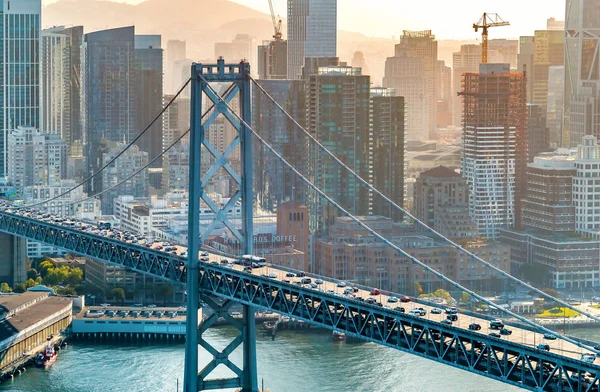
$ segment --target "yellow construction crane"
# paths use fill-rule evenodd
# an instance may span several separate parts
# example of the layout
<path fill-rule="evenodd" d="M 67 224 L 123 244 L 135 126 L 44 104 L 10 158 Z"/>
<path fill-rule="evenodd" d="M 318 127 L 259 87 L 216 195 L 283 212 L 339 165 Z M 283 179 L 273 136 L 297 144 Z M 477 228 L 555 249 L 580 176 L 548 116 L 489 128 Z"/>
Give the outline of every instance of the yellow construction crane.
<path fill-rule="evenodd" d="M 485 64 L 487 63 L 488 48 L 488 28 L 491 27 L 506 26 L 510 25 L 510 23 L 501 19 L 499 15 L 495 13 L 483 13 L 483 15 L 478 22 L 473 24 L 473 27 L 476 33 L 480 27 L 482 30 L 482 63 Z"/>
<path fill-rule="evenodd" d="M 273 38 L 277 41 L 281 41 L 282 39 L 281 27 L 282 23 L 281 17 L 278 14 L 278 21 L 276 21 L 275 13 L 273 7 L 272 0 L 269 0 L 270 14 L 271 12 L 272 21 L 274 29 L 274 33 Z"/>

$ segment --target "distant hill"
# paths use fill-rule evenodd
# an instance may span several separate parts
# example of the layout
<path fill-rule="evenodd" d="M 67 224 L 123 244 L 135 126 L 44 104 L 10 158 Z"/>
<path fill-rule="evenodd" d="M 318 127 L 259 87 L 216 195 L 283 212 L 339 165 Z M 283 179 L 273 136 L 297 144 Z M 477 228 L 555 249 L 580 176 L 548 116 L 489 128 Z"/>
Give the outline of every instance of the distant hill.
<path fill-rule="evenodd" d="M 164 48 L 168 39 L 185 39 L 187 43 L 188 57 L 195 59 L 210 59 L 214 57 L 214 42 L 229 42 L 238 33 L 246 33 L 256 37 L 257 44 L 269 39 L 274 34 L 270 16 L 266 14 L 243 5 L 225 0 L 147 0 L 136 5 L 132 5 L 105 0 L 60 0 L 43 8 L 42 23 L 44 28 L 59 25 L 83 25 L 86 32 L 135 24 L 137 34 L 162 34 Z M 393 55 L 395 42 L 391 39 L 369 37 L 356 32 L 338 31 L 338 56 L 344 61 L 350 61 L 355 50 L 363 51 L 374 82 L 378 83 L 383 75 L 385 58 Z M 454 40 L 449 46 L 440 40 L 439 49 L 439 57 L 451 65 L 452 52 L 458 50 L 461 44 Z M 286 36 L 284 20 L 284 38 Z"/>

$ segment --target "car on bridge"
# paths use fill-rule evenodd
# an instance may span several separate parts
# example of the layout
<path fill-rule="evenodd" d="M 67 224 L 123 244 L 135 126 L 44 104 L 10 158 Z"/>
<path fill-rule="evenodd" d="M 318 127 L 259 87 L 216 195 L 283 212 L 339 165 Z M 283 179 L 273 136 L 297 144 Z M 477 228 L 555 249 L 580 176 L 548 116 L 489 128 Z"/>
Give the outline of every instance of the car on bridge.
<path fill-rule="evenodd" d="M 321 279 L 316 279 L 315 282 L 318 286 L 319 285 L 323 284 L 323 280 Z"/>
<path fill-rule="evenodd" d="M 442 309 L 435 307 L 436 308 L 432 308 L 430 312 L 432 314 L 442 314 Z"/>
<path fill-rule="evenodd" d="M 411 302 L 411 301 L 410 297 L 404 296 L 400 298 L 400 300 L 401 302 L 406 303 Z"/>
<path fill-rule="evenodd" d="M 502 320 L 498 319 L 493 319 L 495 320 L 491 320 L 490 325 L 490 329 L 500 329 L 504 328 L 504 324 Z"/>
<path fill-rule="evenodd" d="M 346 287 L 347 285 L 346 283 L 342 281 L 343 282 L 339 282 L 337 283 L 337 287 L 343 288 L 341 287 Z"/>
<path fill-rule="evenodd" d="M 392 309 L 395 311 L 397 311 L 401 313 L 405 313 L 405 308 L 400 306 L 397 306 Z"/>
<path fill-rule="evenodd" d="M 381 293 L 379 289 L 375 288 L 372 291 L 371 289 L 370 295 L 380 295 Z"/>
<path fill-rule="evenodd" d="M 552 334 L 546 333 L 548 334 L 544 334 L 544 339 L 549 340 L 556 340 L 557 338 L 557 336 Z"/>
<path fill-rule="evenodd" d="M 537 349 L 541 350 L 550 351 L 550 346 L 547 344 L 538 344 L 537 347 Z"/>
<path fill-rule="evenodd" d="M 295 277 L 297 276 L 293 273 L 289 272 L 284 276 L 289 277 Z"/>
<path fill-rule="evenodd" d="M 512 330 L 511 330 L 507 328 L 503 328 L 500 330 L 500 334 L 503 335 L 510 335 L 512 334 Z"/>
<path fill-rule="evenodd" d="M 491 332 L 490 334 L 489 332 L 489 336 L 497 338 L 501 338 L 501 335 L 500 334 L 495 332 Z"/>
<path fill-rule="evenodd" d="M 469 330 L 471 330 L 476 331 L 481 330 L 481 325 L 477 323 L 472 323 L 468 325 Z"/>
<path fill-rule="evenodd" d="M 413 309 L 414 311 L 418 312 L 421 316 L 425 316 L 427 312 L 427 310 L 421 307 L 417 307 Z"/>
<path fill-rule="evenodd" d="M 387 302 L 392 303 L 396 303 L 398 302 L 398 298 L 393 296 L 390 296 L 387 301 Z"/>
<path fill-rule="evenodd" d="M 453 324 L 452 321 L 445 319 L 440 322 L 443 324 L 452 326 L 451 325 Z"/>
<path fill-rule="evenodd" d="M 458 313 L 458 309 L 455 307 L 448 307 L 448 309 L 447 307 L 445 311 L 446 313 L 447 314 L 456 314 Z"/>

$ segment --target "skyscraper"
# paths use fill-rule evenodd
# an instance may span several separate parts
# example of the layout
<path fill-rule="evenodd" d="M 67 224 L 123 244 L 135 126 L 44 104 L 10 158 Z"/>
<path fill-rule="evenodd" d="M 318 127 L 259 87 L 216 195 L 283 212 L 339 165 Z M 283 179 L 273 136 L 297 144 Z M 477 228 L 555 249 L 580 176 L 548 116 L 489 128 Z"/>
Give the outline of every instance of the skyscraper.
<path fill-rule="evenodd" d="M 305 57 L 337 57 L 337 0 L 288 0 L 288 11 L 287 26 L 288 36 L 287 79 L 300 79 Z"/>
<path fill-rule="evenodd" d="M 373 145 L 372 160 L 373 186 L 399 205 L 403 207 L 406 190 L 404 178 L 406 169 L 405 152 L 405 111 L 404 98 L 396 95 L 395 90 L 384 88 L 371 88 L 370 135 L 370 141 Z M 402 219 L 402 215 L 396 210 L 385 204 L 375 202 L 372 208 L 372 214 L 381 215 L 398 221 Z"/>
<path fill-rule="evenodd" d="M 165 69 L 165 84 L 164 88 L 166 93 L 173 94 L 180 87 L 179 83 L 180 75 L 174 75 L 174 66 L 176 61 L 187 59 L 186 48 L 186 40 L 169 40 L 167 43 Z"/>
<path fill-rule="evenodd" d="M 452 79 L 453 87 L 452 91 L 453 107 L 453 124 L 458 127 L 462 127 L 463 103 L 462 98 L 456 95 L 462 90 L 462 75 L 465 73 L 478 73 L 482 57 L 481 52 L 481 45 L 461 45 L 460 52 L 453 53 L 453 63 L 452 68 L 453 74 Z"/>
<path fill-rule="evenodd" d="M 548 95 L 549 73 L 550 66 L 559 66 L 564 64 L 564 32 L 557 30 L 537 30 L 535 33 L 535 48 L 533 62 L 533 69 L 528 70 L 527 80 L 532 79 L 532 98 L 531 103 L 541 106 L 545 112 L 546 108 Z"/>
<path fill-rule="evenodd" d="M 600 59 L 597 54 L 600 47 L 600 35 L 596 34 L 600 26 L 600 0 L 566 0 L 565 38 L 565 83 L 563 129 L 563 145 L 574 147 L 581 142 L 581 137 L 571 137 L 571 101 L 585 99 L 585 95 L 594 94 L 590 87 L 597 90 L 596 85 L 600 79 Z M 585 134 L 592 134 L 590 130 L 585 130 Z M 578 99 L 577 95 L 584 95 Z M 581 90 L 587 88 L 586 92 Z"/>
<path fill-rule="evenodd" d="M 108 151 L 112 142 L 128 142 L 135 137 L 137 130 L 135 99 L 136 94 L 135 75 L 134 26 L 125 27 L 89 33 L 84 36 L 83 51 L 83 103 L 86 144 L 84 154 L 87 161 L 87 167 L 88 175 L 97 171 L 102 167 L 102 154 Z M 90 193 L 101 190 L 102 182 L 100 178 L 94 178 Z"/>
<path fill-rule="evenodd" d="M 77 26 L 70 28 L 60 26 L 42 30 L 41 37 L 41 128 L 44 132 L 57 134 L 66 142 L 70 155 L 72 155 L 71 147 L 76 141 L 81 142 L 81 118 L 80 114 L 81 80 L 81 45 L 83 33 L 83 26 Z"/>
<path fill-rule="evenodd" d="M 40 22 L 41 0 L 23 0 L 17 1 L 1 0 L 0 5 L 0 23 L 2 27 L 0 31 L 0 172 L 0 178 L 4 179 L 7 175 L 8 162 L 7 137 L 18 126 L 40 128 L 40 89 L 39 70 Z"/>
<path fill-rule="evenodd" d="M 549 140 L 551 148 L 559 148 L 562 144 L 562 133 L 563 119 L 562 117 L 564 101 L 565 66 L 551 66 L 548 70 L 548 86 L 547 109 L 547 125 L 549 129 Z"/>
<path fill-rule="evenodd" d="M 535 36 L 521 36 L 519 40 L 519 51 L 517 59 L 517 70 L 521 73 L 526 73 L 527 79 L 527 102 L 531 104 L 533 93 L 533 78 L 531 77 L 533 69 L 535 50 Z"/>
<path fill-rule="evenodd" d="M 425 125 L 428 117 L 428 113 L 426 109 L 426 90 L 425 73 L 423 63 L 423 59 L 410 56 L 408 49 L 400 45 L 395 45 L 395 57 L 387 57 L 385 65 L 385 75 L 383 79 L 383 86 L 387 88 L 392 88 L 396 90 L 396 95 L 404 97 L 406 108 L 406 140 L 429 140 L 428 128 Z"/>
<path fill-rule="evenodd" d="M 600 206 L 596 203 L 592 202 L 598 194 L 595 180 L 590 180 L 590 178 L 598 178 L 600 175 L 600 146 L 595 136 L 586 135 L 582 138 L 582 142 L 577 148 L 577 157 L 575 161 L 576 176 L 573 179 L 573 200 L 576 210 L 576 231 L 580 233 L 592 233 L 596 235 L 600 230 Z"/>
<path fill-rule="evenodd" d="M 253 108 L 253 128 L 289 162 L 303 174 L 307 174 L 308 154 L 308 139 L 259 89 L 254 89 L 252 102 Z M 288 170 L 271 154 L 262 153 L 260 145 L 254 143 L 254 179 L 256 196 L 261 207 L 266 210 L 271 210 L 276 206 L 288 200 L 294 200 L 302 203 L 306 202 L 305 184 Z M 304 126 L 304 119 L 306 115 L 306 93 L 304 81 L 296 80 L 261 80 L 260 85 L 295 119 Z"/>
<path fill-rule="evenodd" d="M 525 82 L 522 74 L 511 73 L 509 64 L 481 64 L 479 74 L 468 73 L 463 76 L 464 89 L 462 93 L 464 101 L 464 115 L 462 172 L 469 185 L 469 207 L 471 216 L 475 222 L 479 235 L 492 239 L 497 237 L 499 229 L 515 225 L 515 217 L 520 217 L 517 204 L 524 189 L 524 180 L 527 161 L 527 143 Z"/>
<path fill-rule="evenodd" d="M 262 45 L 258 46 L 258 75 L 259 79 L 287 79 L 287 40 L 272 40 L 270 41 L 264 41 Z"/>
<path fill-rule="evenodd" d="M 425 115 L 422 124 L 422 133 L 430 139 L 436 139 L 436 121 L 437 103 L 439 82 L 438 77 L 438 61 L 437 57 L 438 53 L 438 43 L 430 30 L 420 31 L 410 31 L 404 30 L 402 36 L 400 36 L 400 46 L 406 48 L 410 57 L 422 58 L 425 83 L 424 109 Z"/>
<path fill-rule="evenodd" d="M 135 58 L 136 114 L 137 134 L 141 133 L 162 110 L 163 88 L 163 51 L 161 47 L 161 35 L 135 35 Z M 149 159 L 153 159 L 161 154 L 163 138 L 163 123 L 159 118 L 152 126 L 145 135 L 140 138 L 137 143 L 141 150 L 148 153 Z M 151 167 L 162 167 L 162 159 L 160 158 L 153 163 Z"/>
<path fill-rule="evenodd" d="M 353 169 L 360 176 L 366 179 L 371 176 L 371 158 L 369 148 L 369 114 L 370 76 L 362 75 L 360 69 L 346 66 L 336 67 L 320 67 L 317 74 L 309 75 L 307 94 L 307 116 L 306 123 L 310 132 L 346 165 Z M 349 172 L 336 163 L 318 148 L 314 147 L 309 151 L 309 178 L 321 189 L 353 214 L 368 214 L 370 209 L 367 191 Z M 337 209 L 317 195 L 309 204 L 311 217 L 319 217 L 311 224 L 316 235 L 324 235 L 328 227 L 337 215 Z"/>
<path fill-rule="evenodd" d="M 549 132 L 546 119 L 545 108 L 539 105 L 531 104 L 527 104 L 527 124 L 528 146 L 528 163 L 534 162 L 534 157 L 541 153 L 550 151 Z"/>

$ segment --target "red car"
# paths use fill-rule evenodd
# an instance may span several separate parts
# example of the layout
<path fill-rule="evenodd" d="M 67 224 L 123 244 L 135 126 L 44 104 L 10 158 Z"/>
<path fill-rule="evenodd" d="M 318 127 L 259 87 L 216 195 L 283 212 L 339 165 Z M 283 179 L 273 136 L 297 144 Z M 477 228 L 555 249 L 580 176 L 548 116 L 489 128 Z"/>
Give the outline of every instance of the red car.
<path fill-rule="evenodd" d="M 374 289 L 370 292 L 370 295 L 380 295 L 380 290 L 376 288 Z"/>
<path fill-rule="evenodd" d="M 411 301 L 410 297 L 404 296 L 400 298 L 400 301 L 406 303 L 411 302 Z"/>

